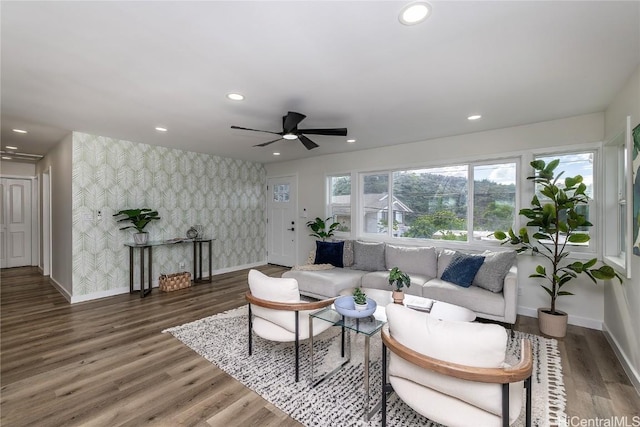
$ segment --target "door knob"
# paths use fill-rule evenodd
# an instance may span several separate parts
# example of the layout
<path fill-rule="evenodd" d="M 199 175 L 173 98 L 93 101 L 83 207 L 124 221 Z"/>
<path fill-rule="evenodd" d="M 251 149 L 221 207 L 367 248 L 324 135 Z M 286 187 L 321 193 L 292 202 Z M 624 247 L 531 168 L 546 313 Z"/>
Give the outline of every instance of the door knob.
<path fill-rule="evenodd" d="M 292 228 L 286 230 L 292 231 L 296 230 L 292 227 Z"/>

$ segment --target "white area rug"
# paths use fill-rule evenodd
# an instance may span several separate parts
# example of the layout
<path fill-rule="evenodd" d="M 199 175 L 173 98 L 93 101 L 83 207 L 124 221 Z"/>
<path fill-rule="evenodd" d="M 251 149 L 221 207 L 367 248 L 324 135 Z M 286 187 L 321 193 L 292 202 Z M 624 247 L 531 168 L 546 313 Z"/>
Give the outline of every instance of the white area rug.
<path fill-rule="evenodd" d="M 363 394 L 363 359 L 364 337 L 359 334 L 352 334 L 351 339 L 351 362 L 328 380 L 313 388 L 309 381 L 308 348 L 306 340 L 300 344 L 300 382 L 294 382 L 294 343 L 275 343 L 264 340 L 254 335 L 253 342 L 254 349 L 252 357 L 248 355 L 248 333 L 247 306 L 236 309 L 166 330 L 192 349 L 304 425 L 320 427 L 337 426 L 380 426 L 381 416 L 379 411 L 368 423 L 363 420 L 364 403 Z M 558 419 L 564 417 L 565 398 L 560 359 L 556 341 L 533 335 L 516 332 L 508 348 L 512 358 L 517 358 L 521 338 L 529 338 L 532 342 L 534 361 L 533 382 L 533 426 L 558 425 Z M 316 374 L 339 364 L 339 328 L 331 328 L 314 340 L 314 359 L 321 368 L 316 367 Z M 437 425 L 415 412 L 393 394 L 388 400 L 387 425 L 391 427 L 398 426 L 432 426 Z M 372 403 L 379 402 L 381 394 L 381 342 L 378 335 L 371 338 L 371 358 L 370 391 Z M 516 425 L 524 425 L 524 410 Z"/>

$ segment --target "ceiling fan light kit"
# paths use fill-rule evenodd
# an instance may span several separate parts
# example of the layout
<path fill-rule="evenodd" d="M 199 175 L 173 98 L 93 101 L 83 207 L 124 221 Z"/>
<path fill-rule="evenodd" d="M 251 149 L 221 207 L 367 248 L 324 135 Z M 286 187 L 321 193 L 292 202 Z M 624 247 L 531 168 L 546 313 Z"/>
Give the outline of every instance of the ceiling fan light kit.
<path fill-rule="evenodd" d="M 298 129 L 298 124 L 307 117 L 303 114 L 289 111 L 282 119 L 283 125 L 282 131 L 278 132 L 248 128 L 236 126 L 231 126 L 232 129 L 246 130 L 258 132 L 269 133 L 280 136 L 279 138 L 263 143 L 255 145 L 257 147 L 264 147 L 283 139 L 288 140 L 292 140 L 297 139 L 309 150 L 313 149 L 319 146 L 304 134 L 314 135 L 337 136 L 347 136 L 347 128 L 302 129 Z"/>

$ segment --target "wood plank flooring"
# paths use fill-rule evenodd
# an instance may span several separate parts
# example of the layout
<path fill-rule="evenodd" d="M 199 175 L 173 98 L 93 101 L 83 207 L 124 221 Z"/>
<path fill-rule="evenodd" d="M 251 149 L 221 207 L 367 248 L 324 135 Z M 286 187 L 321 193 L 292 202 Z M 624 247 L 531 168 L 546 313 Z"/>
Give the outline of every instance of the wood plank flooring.
<path fill-rule="evenodd" d="M 1 336 L 0 347 L 0 425 L 5 426 L 226 426 L 300 426 L 295 421 L 169 335 L 160 333 L 165 329 L 243 305 L 247 270 L 214 276 L 214 284 L 205 284 L 169 293 L 161 293 L 156 289 L 145 299 L 127 294 L 79 304 L 70 305 L 34 267 L 1 270 L 0 307 Z M 560 341 L 569 415 L 586 419 L 640 416 L 640 398 L 629 382 L 602 332 L 570 326 L 568 336 Z M 515 329 L 538 334 L 536 319 L 520 317 Z M 268 275 L 279 276 L 285 268 L 265 265 L 259 269 Z"/>

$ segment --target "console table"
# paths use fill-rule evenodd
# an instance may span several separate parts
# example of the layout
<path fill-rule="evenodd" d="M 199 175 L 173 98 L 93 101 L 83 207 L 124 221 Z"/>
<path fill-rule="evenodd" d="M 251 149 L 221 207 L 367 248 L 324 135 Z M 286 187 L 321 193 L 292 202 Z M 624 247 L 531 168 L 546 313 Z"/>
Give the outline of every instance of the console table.
<path fill-rule="evenodd" d="M 137 292 L 134 289 L 134 253 L 136 249 L 139 250 L 140 284 L 140 297 L 143 298 L 152 291 L 152 279 L 153 247 L 162 246 L 170 246 L 185 243 L 193 243 L 193 267 L 194 283 L 206 282 L 211 283 L 212 279 L 212 241 L 216 239 L 186 239 L 177 241 L 150 241 L 145 244 L 125 243 L 125 246 L 129 247 L 130 274 L 129 275 L 130 293 Z M 207 279 L 202 278 L 202 267 L 203 263 L 202 246 L 203 243 L 208 243 L 208 257 L 209 275 Z M 147 287 L 145 287 L 145 250 L 148 254 L 147 271 Z"/>

